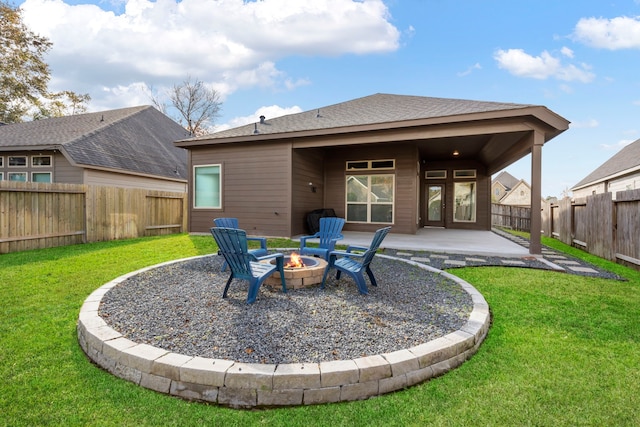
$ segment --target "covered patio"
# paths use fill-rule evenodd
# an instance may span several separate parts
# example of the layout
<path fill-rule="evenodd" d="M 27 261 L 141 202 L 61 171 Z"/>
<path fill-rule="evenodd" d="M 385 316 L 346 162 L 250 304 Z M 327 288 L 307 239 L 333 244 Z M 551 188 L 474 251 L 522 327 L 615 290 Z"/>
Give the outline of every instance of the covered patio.
<path fill-rule="evenodd" d="M 389 233 L 383 242 L 381 247 L 400 250 L 424 251 L 487 256 L 514 257 L 531 256 L 528 249 L 491 231 L 483 230 L 468 230 L 425 227 L 418 230 L 415 235 L 411 234 Z M 344 239 L 338 242 L 342 245 L 353 245 L 368 246 L 374 233 L 367 232 L 343 231 Z"/>

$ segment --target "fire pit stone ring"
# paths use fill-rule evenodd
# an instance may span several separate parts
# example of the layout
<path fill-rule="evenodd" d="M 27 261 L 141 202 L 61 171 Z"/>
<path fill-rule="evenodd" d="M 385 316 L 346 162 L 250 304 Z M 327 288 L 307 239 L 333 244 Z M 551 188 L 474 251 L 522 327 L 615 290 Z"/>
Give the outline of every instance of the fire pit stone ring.
<path fill-rule="evenodd" d="M 291 256 L 285 256 L 284 263 L 285 264 L 284 273 L 287 289 L 298 289 L 315 285 L 321 283 L 323 275 L 328 263 L 322 258 L 302 256 L 299 257 L 304 265 L 303 267 L 285 267 L 290 262 Z M 273 288 L 279 288 L 281 284 L 280 274 L 277 270 L 273 275 L 266 279 L 265 284 Z M 275 263 L 275 260 L 265 262 Z"/>

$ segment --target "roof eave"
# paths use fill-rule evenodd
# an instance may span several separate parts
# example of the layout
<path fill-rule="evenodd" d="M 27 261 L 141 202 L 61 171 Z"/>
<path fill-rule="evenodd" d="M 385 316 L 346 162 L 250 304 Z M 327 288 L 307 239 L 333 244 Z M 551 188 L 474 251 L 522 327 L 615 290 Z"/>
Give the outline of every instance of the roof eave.
<path fill-rule="evenodd" d="M 101 171 L 108 172 L 116 173 L 124 175 L 129 175 L 170 181 L 183 183 L 187 183 L 189 179 L 185 179 L 177 177 L 171 177 L 162 175 L 148 174 L 121 169 L 98 166 L 86 164 L 80 164 L 76 163 L 75 166 L 82 168 Z"/>
<path fill-rule="evenodd" d="M 21 151 L 37 151 L 58 150 L 62 147 L 59 143 L 54 145 L 37 145 L 15 146 L 9 146 L 11 147 L 4 146 L 0 147 L 0 152 Z"/>
<path fill-rule="evenodd" d="M 507 119 L 518 117 L 532 117 L 544 123 L 548 129 L 546 140 L 549 140 L 568 129 L 570 122 L 542 106 L 529 106 L 521 108 L 472 113 L 416 119 L 392 122 L 385 122 L 352 126 L 274 133 L 252 133 L 248 135 L 217 138 L 201 137 L 197 139 L 187 139 L 174 142 L 176 146 L 185 148 L 216 144 L 237 143 L 259 141 L 268 141 L 342 134 L 407 128 L 439 125 L 446 124 Z"/>
<path fill-rule="evenodd" d="M 622 171 L 612 174 L 606 176 L 583 184 L 579 184 L 575 186 L 570 189 L 571 191 L 578 190 L 595 185 L 612 180 L 613 179 L 621 177 L 630 174 L 634 172 L 640 171 L 640 164 L 638 166 L 626 169 Z"/>

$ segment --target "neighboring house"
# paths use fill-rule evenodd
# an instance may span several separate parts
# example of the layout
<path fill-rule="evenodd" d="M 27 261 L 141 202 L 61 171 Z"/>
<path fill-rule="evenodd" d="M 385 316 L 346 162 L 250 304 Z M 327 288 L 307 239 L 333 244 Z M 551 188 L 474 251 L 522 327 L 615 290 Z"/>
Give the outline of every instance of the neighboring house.
<path fill-rule="evenodd" d="M 571 188 L 574 198 L 580 198 L 595 194 L 610 192 L 615 200 L 617 191 L 622 191 L 636 189 L 640 189 L 640 139 L 625 147 Z"/>
<path fill-rule="evenodd" d="M 542 145 L 568 128 L 568 121 L 543 106 L 383 94 L 365 97 L 300 113 L 270 119 L 263 117 L 255 123 L 200 137 L 178 141 L 176 145 L 189 150 L 189 191 L 190 197 L 189 226 L 191 232 L 208 232 L 214 217 L 230 216 L 239 218 L 240 225 L 251 234 L 289 237 L 306 233 L 305 215 L 314 209 L 333 208 L 337 215 L 346 219 L 345 230 L 370 232 L 390 224 L 394 233 L 415 234 L 420 226 L 489 230 L 491 226 L 491 176 L 527 154 L 532 153 L 532 179 L 539 194 L 541 153 Z M 533 242 L 530 251 L 540 251 Z"/>
<path fill-rule="evenodd" d="M 531 206 L 531 196 L 532 192 L 531 187 L 523 178 L 519 180 L 511 175 L 507 172 L 503 171 L 492 180 L 492 202 L 497 204 L 514 206 L 529 207 Z M 544 206 L 546 202 L 543 198 L 541 202 Z"/>
<path fill-rule="evenodd" d="M 527 182 L 521 179 L 498 203 L 504 205 L 518 206 L 529 207 L 531 204 L 531 188 Z"/>
<path fill-rule="evenodd" d="M 184 138 L 189 135 L 184 128 L 151 106 L 134 107 L 12 124 L 0 125 L 0 180 L 103 185 L 169 191 L 184 192 L 187 188 L 187 152 L 173 144 L 175 140 Z"/>
<path fill-rule="evenodd" d="M 491 198 L 493 203 L 499 203 L 502 198 L 514 187 L 518 184 L 519 180 L 507 172 L 502 170 L 492 181 L 491 188 Z"/>

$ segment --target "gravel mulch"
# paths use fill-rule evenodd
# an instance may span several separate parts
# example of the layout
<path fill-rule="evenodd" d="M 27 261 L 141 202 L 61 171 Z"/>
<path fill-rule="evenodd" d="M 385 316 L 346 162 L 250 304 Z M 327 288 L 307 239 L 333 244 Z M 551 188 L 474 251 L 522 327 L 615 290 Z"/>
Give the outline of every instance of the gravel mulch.
<path fill-rule="evenodd" d="M 229 272 L 221 272 L 221 257 L 213 255 L 162 266 L 131 277 L 106 293 L 99 308 L 99 314 L 110 326 L 131 340 L 187 355 L 266 364 L 317 362 L 349 359 L 390 352 L 414 346 L 445 335 L 458 329 L 465 324 L 472 309 L 471 297 L 453 280 L 399 260 L 377 257 L 371 264 L 379 286 L 369 286 L 369 295 L 360 295 L 353 280 L 344 274 L 338 281 L 332 273 L 324 291 L 317 286 L 304 289 L 290 289 L 287 294 L 264 285 L 260 289 L 257 301 L 251 305 L 246 304 L 247 283 L 239 280 L 232 282 L 227 299 L 221 298 Z"/>

